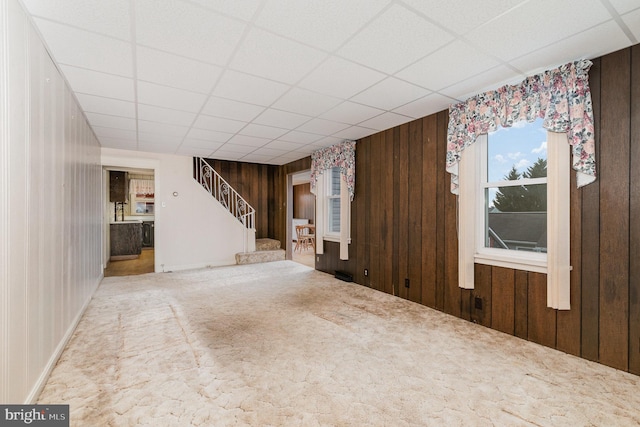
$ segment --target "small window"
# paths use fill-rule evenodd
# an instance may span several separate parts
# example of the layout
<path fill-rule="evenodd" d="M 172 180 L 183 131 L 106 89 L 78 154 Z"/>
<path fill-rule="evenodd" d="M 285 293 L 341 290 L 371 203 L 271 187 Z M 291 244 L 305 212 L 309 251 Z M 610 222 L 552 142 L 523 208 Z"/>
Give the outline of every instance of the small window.
<path fill-rule="evenodd" d="M 326 185 L 327 191 L 326 197 L 327 199 L 326 208 L 326 235 L 339 238 L 341 226 L 340 221 L 340 186 L 341 175 L 340 168 L 332 168 L 325 174 L 327 181 Z"/>

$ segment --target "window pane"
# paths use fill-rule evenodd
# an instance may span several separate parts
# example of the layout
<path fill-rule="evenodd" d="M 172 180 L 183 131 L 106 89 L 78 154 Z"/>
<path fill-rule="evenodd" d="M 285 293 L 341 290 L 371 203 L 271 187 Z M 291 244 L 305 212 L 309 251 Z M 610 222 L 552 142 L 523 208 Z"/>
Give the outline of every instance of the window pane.
<path fill-rule="evenodd" d="M 338 168 L 332 168 L 331 170 L 330 189 L 330 194 L 328 195 L 335 196 L 339 196 L 340 194 L 340 184 L 341 176 L 340 169 Z"/>
<path fill-rule="evenodd" d="M 340 198 L 328 198 L 328 231 L 334 233 L 340 233 Z"/>
<path fill-rule="evenodd" d="M 546 194 L 547 188 L 546 184 L 524 186 L 487 188 L 485 192 L 485 230 L 484 235 L 485 247 L 542 252 L 547 252 L 547 199 Z"/>
<path fill-rule="evenodd" d="M 546 147 L 546 131 L 542 126 L 543 119 L 537 119 L 534 123 L 529 123 L 522 121 L 509 128 L 500 128 L 496 131 L 489 134 L 487 141 L 487 176 L 483 178 L 489 182 L 494 182 L 502 180 L 512 180 L 522 178 L 533 178 L 546 177 L 547 152 Z"/>

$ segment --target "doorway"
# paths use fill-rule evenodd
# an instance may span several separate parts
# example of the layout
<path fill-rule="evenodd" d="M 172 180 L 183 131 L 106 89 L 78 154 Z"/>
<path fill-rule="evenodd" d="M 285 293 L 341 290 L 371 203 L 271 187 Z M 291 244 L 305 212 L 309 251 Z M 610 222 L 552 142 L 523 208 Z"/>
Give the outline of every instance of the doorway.
<path fill-rule="evenodd" d="M 311 193 L 310 184 L 310 170 L 289 174 L 288 185 L 288 199 L 287 222 L 288 226 L 287 235 L 287 253 L 291 255 L 289 259 L 315 269 L 315 248 L 309 244 L 302 245 L 297 239 L 296 227 L 307 225 L 315 226 L 315 195 Z"/>
<path fill-rule="evenodd" d="M 155 271 L 155 173 L 153 169 L 130 168 L 120 167 L 103 167 L 103 173 L 105 185 L 104 199 L 105 211 L 104 209 L 105 260 L 104 277 L 151 273 Z"/>

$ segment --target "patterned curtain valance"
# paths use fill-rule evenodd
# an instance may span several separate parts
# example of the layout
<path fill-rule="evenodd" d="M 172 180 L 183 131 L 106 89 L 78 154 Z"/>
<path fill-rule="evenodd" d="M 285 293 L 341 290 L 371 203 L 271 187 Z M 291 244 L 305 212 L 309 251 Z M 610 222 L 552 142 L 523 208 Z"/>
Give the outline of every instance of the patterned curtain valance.
<path fill-rule="evenodd" d="M 351 202 L 353 200 L 355 191 L 355 148 L 356 142 L 347 140 L 341 143 L 322 149 L 314 151 L 311 155 L 312 160 L 311 171 L 311 192 L 315 194 L 315 189 L 318 178 L 324 171 L 335 167 L 339 167 L 346 182 Z"/>
<path fill-rule="evenodd" d="M 594 181 L 596 177 L 593 109 L 588 79 L 588 72 L 592 64 L 589 60 L 579 60 L 528 78 L 518 85 L 507 85 L 496 90 L 477 95 L 462 103 L 451 105 L 449 113 L 446 168 L 451 174 L 451 192 L 458 195 L 458 166 L 462 151 L 469 145 L 475 142 L 477 136 L 495 130 L 500 126 L 509 127 L 514 123 L 523 120 L 531 122 L 539 117 L 544 119 L 543 127 L 552 132 L 566 132 L 572 149 L 573 167 L 577 172 L 578 188 Z"/>

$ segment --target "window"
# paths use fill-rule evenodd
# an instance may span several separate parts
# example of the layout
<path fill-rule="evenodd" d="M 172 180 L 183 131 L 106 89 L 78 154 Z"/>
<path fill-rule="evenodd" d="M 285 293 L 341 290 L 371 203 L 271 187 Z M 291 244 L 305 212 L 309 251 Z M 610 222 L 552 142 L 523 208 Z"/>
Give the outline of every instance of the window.
<path fill-rule="evenodd" d="M 565 222 L 558 223 L 556 217 L 569 211 L 569 146 L 565 139 L 555 143 L 553 149 L 548 150 L 552 133 L 542 128 L 542 120 L 538 119 L 534 123 L 520 122 L 509 128 L 502 128 L 490 134 L 479 135 L 475 143 L 469 146 L 461 164 L 460 185 L 461 245 L 467 245 L 467 253 L 472 254 L 472 262 L 538 272 L 547 273 L 549 251 L 548 237 L 566 239 L 564 244 L 568 246 L 568 214 Z M 555 188 L 565 189 L 561 200 L 550 194 L 552 181 Z M 463 236 L 473 236 L 469 240 Z"/>
<path fill-rule="evenodd" d="M 334 167 L 329 170 L 325 173 L 326 185 L 326 199 L 327 199 L 325 215 L 326 215 L 326 222 L 325 237 L 340 239 L 341 221 L 340 209 L 341 197 L 341 173 L 340 168 Z"/>

